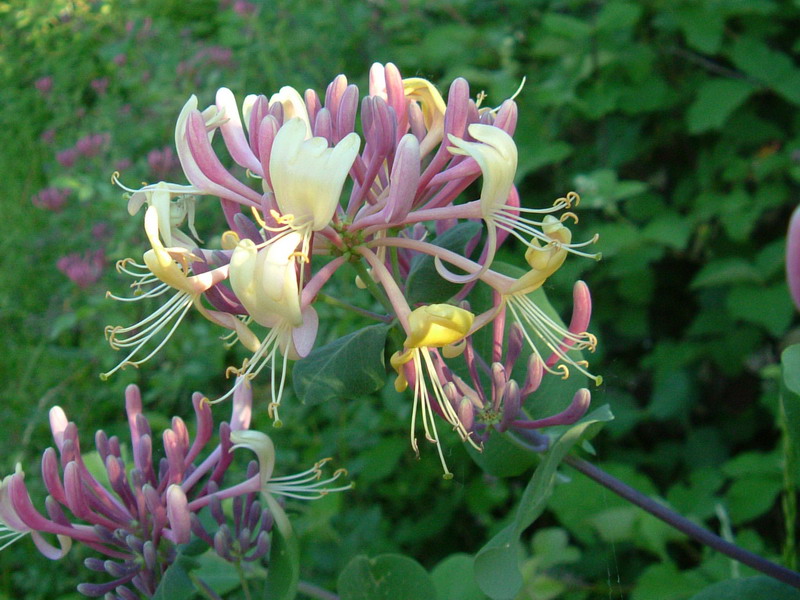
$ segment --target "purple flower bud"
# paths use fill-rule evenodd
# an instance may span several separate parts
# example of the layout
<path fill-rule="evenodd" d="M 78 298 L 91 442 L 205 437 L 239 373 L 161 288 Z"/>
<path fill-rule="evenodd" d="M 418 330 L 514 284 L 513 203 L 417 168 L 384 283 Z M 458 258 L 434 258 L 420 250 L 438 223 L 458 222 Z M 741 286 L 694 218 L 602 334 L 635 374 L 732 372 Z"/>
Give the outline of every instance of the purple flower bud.
<path fill-rule="evenodd" d="M 786 260 L 786 275 L 790 293 L 796 307 L 800 311 L 800 207 L 797 207 L 792 214 L 787 235 Z"/>
<path fill-rule="evenodd" d="M 317 115 L 313 130 L 314 136 L 325 138 L 332 144 L 333 142 L 333 124 L 330 112 L 327 108 L 321 108 Z"/>
<path fill-rule="evenodd" d="M 172 485 L 168 487 L 166 496 L 167 516 L 170 527 L 170 536 L 172 541 L 177 544 L 187 543 L 190 539 L 191 535 L 191 525 L 190 512 L 188 508 L 188 501 L 186 496 L 179 485 Z"/>
<path fill-rule="evenodd" d="M 214 550 L 219 556 L 229 561 L 233 561 L 234 559 L 231 553 L 231 548 L 233 540 L 229 527 L 225 524 L 222 524 L 214 537 Z"/>
<path fill-rule="evenodd" d="M 501 421 L 499 425 L 499 431 L 506 431 L 518 417 L 521 409 L 522 401 L 522 396 L 518 385 L 515 380 L 510 380 L 505 387 L 503 394 L 501 411 Z"/>
<path fill-rule="evenodd" d="M 467 432 L 471 432 L 474 426 L 475 411 L 472 402 L 464 396 L 459 402 L 457 410 L 459 421 Z"/>

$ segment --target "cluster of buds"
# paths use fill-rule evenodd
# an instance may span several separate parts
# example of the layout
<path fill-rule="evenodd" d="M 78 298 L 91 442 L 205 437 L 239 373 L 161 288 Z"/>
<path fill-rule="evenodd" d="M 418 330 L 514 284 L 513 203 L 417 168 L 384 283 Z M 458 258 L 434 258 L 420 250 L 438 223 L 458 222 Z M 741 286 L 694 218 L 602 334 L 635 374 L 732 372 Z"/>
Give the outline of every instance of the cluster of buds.
<path fill-rule="evenodd" d="M 575 370 L 600 384 L 578 352 L 595 348 L 596 338 L 587 331 L 591 304 L 586 286 L 579 283 L 571 325 L 566 328 L 549 316 L 530 296 L 562 265 L 568 254 L 600 258 L 584 249 L 597 239 L 576 243 L 566 223 L 578 217 L 571 211 L 580 201 L 573 192 L 544 208 L 523 207 L 514 184 L 518 151 L 512 137 L 517 124 L 517 106 L 512 97 L 495 108 L 482 107 L 483 96 L 471 100 L 467 80 L 455 79 L 445 100 L 428 80 L 402 77 L 394 65 L 372 65 L 368 94 L 360 100 L 361 134 L 355 132 L 360 91 L 341 74 L 330 83 L 324 96 L 284 87 L 270 97 L 250 94 L 240 107 L 230 89 L 219 89 L 215 103 L 202 110 L 191 96 L 178 117 L 175 133 L 176 153 L 189 184 L 161 182 L 130 190 L 128 209 L 132 216 L 145 206 L 144 227 L 150 245 L 140 262 L 127 258 L 118 269 L 133 277 L 134 300 L 172 294 L 162 307 L 136 325 L 109 327 L 106 332 L 112 346 L 130 351 L 111 372 L 146 361 L 163 346 L 192 307 L 227 331 L 253 354 L 233 370 L 244 382 L 270 365 L 272 377 L 271 415 L 277 423 L 288 361 L 306 357 L 314 346 L 319 323 L 314 303 L 337 269 L 350 262 L 359 272 L 357 283 L 368 288 L 407 336 L 391 361 L 398 374 L 397 389 L 414 389 L 411 441 L 416 450 L 416 420 L 421 420 L 426 439 L 438 446 L 437 416 L 478 448 L 486 427 L 475 424 L 507 407 L 499 426 L 525 428 L 520 402 L 536 385 L 517 386 L 508 370 L 496 375 L 497 356 L 486 369 L 492 385 L 491 401 L 484 395 L 479 365 L 486 365 L 470 348 L 467 359 L 472 377 L 472 391 L 444 365 L 469 347 L 474 334 L 494 321 L 495 349 L 510 335 L 509 353 L 519 355 L 523 343 L 532 355 L 532 381 L 537 372 L 565 377 Z M 429 257 L 441 278 L 458 288 L 447 304 L 412 304 L 406 299 L 409 274 L 416 257 Z M 201 248 L 195 225 L 195 203 L 204 195 L 218 198 L 227 226 L 216 248 Z M 510 236 L 523 246 L 529 270 L 519 278 L 507 276 L 492 268 L 497 249 Z M 468 245 L 472 259 L 428 240 L 467 220 L 483 224 L 482 232 Z M 477 284 L 491 287 L 494 302 L 476 314 L 460 304 Z M 210 143 L 219 131 L 232 161 L 244 168 L 248 178 L 243 183 L 224 164 Z M 576 408 L 547 421 L 565 423 L 586 408 L 589 395 L 585 390 L 573 404 Z M 461 199 L 464 191 L 480 177 L 483 181 L 479 197 Z M 451 476 L 439 448 L 445 476 Z M 515 325 L 505 326 L 507 312 Z"/>
<path fill-rule="evenodd" d="M 77 589 L 86 596 L 126 600 L 152 597 L 163 574 L 176 558 L 178 545 L 191 541 L 193 532 L 225 559 L 233 562 L 258 560 L 268 554 L 273 523 L 285 537 L 292 533 L 282 507 L 273 497 L 275 494 L 311 500 L 351 486 L 330 487 L 342 472 L 323 480 L 320 463 L 302 474 L 273 479 L 274 447 L 266 435 L 248 430 L 252 411 L 252 388 L 244 382 L 234 395 L 231 421 L 218 426 L 219 442 L 207 451 L 215 430 L 209 400 L 198 393 L 192 397 L 196 419 L 196 436 L 191 440 L 185 423 L 177 416 L 163 433 L 163 457 L 157 465 L 153 460 L 153 436 L 147 419 L 143 416 L 140 391 L 135 385 L 127 388 L 125 403 L 129 427 L 132 468 L 124 462 L 120 440 L 99 430 L 94 438 L 110 489 L 102 484 L 89 470 L 82 455 L 76 427 L 58 406 L 50 410 L 50 426 L 58 452 L 50 447 L 43 454 L 41 468 L 48 496 L 45 502 L 47 517 L 38 511 L 32 502 L 20 467 L 0 483 L 0 549 L 29 534 L 42 554 L 53 560 L 65 556 L 74 540 L 104 555 L 105 559 L 89 558 L 84 562 L 88 569 L 109 574 L 113 579 L 105 583 L 83 583 Z M 257 452 L 260 462 L 251 462 L 242 481 L 225 486 L 224 479 L 233 461 L 232 451 L 241 446 Z M 207 505 L 220 528 L 211 535 L 201 525 L 198 515 Z M 233 530 L 227 522 L 220 502 L 233 497 Z M 44 534 L 56 535 L 58 547 L 48 542 Z M 268 505 L 262 510 L 258 497 Z"/>

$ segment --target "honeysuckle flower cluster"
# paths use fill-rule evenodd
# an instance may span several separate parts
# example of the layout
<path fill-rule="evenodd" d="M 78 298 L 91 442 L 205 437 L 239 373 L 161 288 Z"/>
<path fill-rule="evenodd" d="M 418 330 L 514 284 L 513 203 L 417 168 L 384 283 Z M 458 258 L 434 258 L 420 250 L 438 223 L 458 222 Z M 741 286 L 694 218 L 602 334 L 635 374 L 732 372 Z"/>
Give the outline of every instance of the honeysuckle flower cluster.
<path fill-rule="evenodd" d="M 574 243 L 569 226 L 580 198 L 573 192 L 543 208 L 523 206 L 514 183 L 518 158 L 513 136 L 517 122 L 517 106 L 512 97 L 493 108 L 471 98 L 467 80 L 455 79 L 445 99 L 432 83 L 422 78 L 403 78 L 391 63 L 371 67 L 368 93 L 359 100 L 359 89 L 340 74 L 322 95 L 285 86 L 272 95 L 249 95 L 239 104 L 230 89 L 219 89 L 215 103 L 202 109 L 193 95 L 178 116 L 175 132 L 176 152 L 188 183 L 159 182 L 129 191 L 129 212 L 134 215 L 144 208 L 144 226 L 149 245 L 141 260 L 122 260 L 118 269 L 134 278 L 131 300 L 168 296 L 162 307 L 135 325 L 108 327 L 110 345 L 129 352 L 105 377 L 124 366 L 139 366 L 162 348 L 191 308 L 224 329 L 252 355 L 230 371 L 246 382 L 270 366 L 272 390 L 269 412 L 278 424 L 288 362 L 306 357 L 314 347 L 319 323 L 314 305 L 327 282 L 347 262 L 359 271 L 356 283 L 371 290 L 407 338 L 390 361 L 397 373 L 396 388 L 413 390 L 410 442 L 417 451 L 417 421 L 421 423 L 425 438 L 437 446 L 446 477 L 450 476 L 439 442 L 437 419 L 442 418 L 462 439 L 478 448 L 490 427 L 523 429 L 575 421 L 587 408 L 590 392 L 582 389 L 565 412 L 542 421 L 528 421 L 521 405 L 545 374 L 566 377 L 576 371 L 600 384 L 579 353 L 594 350 L 597 339 L 587 331 L 592 304 L 585 284 L 577 284 L 572 318 L 568 328 L 553 319 L 530 296 L 563 264 L 568 254 L 600 258 L 586 249 L 596 238 Z M 418 257 L 429 257 L 442 280 L 460 287 L 447 303 L 410 304 L 407 298 L 408 277 Z M 530 269 L 520 277 L 510 277 L 493 268 L 497 249 L 509 238 L 515 238 Z M 196 202 L 219 201 L 228 229 L 201 233 L 216 245 L 203 248 L 195 218 Z M 467 220 L 483 224 L 463 255 L 438 245 L 435 237 Z M 473 335 L 493 323 L 493 355 L 490 362 L 474 353 Z M 493 302 L 476 313 L 461 303 L 478 284 L 492 289 Z M 523 385 L 515 381 L 510 370 L 525 346 L 531 357 Z M 447 364 L 464 352 L 471 382 L 458 378 Z M 229 156 L 220 158 L 210 142 L 220 134 Z M 481 187 L 477 198 L 465 193 L 480 177 Z M 244 181 L 229 170 L 233 163 L 245 170 Z M 360 132 L 354 130 L 360 110 Z M 499 353 L 507 345 L 505 363 Z"/>
<path fill-rule="evenodd" d="M 85 559 L 87 569 L 103 572 L 112 578 L 106 583 L 82 583 L 77 589 L 86 596 L 127 600 L 152 597 L 164 573 L 177 557 L 178 545 L 189 542 L 193 534 L 208 543 L 221 557 L 232 562 L 258 560 L 268 555 L 273 524 L 287 537 L 292 531 L 281 504 L 275 500 L 274 495 L 311 500 L 351 486 L 330 486 L 344 473 L 340 470 L 327 479 L 322 479 L 323 460 L 305 472 L 289 477 L 273 477 L 275 449 L 267 435 L 248 430 L 252 412 L 252 390 L 247 382 L 237 387 L 230 421 L 218 424 L 218 444 L 209 445 L 215 430 L 209 400 L 197 392 L 192 399 L 196 419 L 194 440 L 182 418 L 174 417 L 169 428 L 163 432 L 163 458 L 155 465 L 153 454 L 153 433 L 143 412 L 140 391 L 134 384 L 126 389 L 125 406 L 130 433 L 130 446 L 125 453 L 119 439 L 97 431 L 94 444 L 105 469 L 106 487 L 93 473 L 82 454 L 76 425 L 68 420 L 61 407 L 50 410 L 50 426 L 57 451 L 50 447 L 42 454 L 41 469 L 48 495 L 44 503 L 47 517 L 38 510 L 30 498 L 21 466 L 0 482 L 0 550 L 28 534 L 45 557 L 60 560 L 76 541 L 105 556 Z M 241 446 L 257 451 L 260 463 L 251 462 L 242 481 L 225 483 L 233 459 L 233 450 Z M 198 514 L 207 506 L 219 528 L 209 532 L 201 523 Z M 233 497 L 233 524 L 225 516 L 220 502 Z M 50 535 L 56 536 L 57 547 L 45 538 Z M 132 467 L 122 456 L 131 455 Z"/>

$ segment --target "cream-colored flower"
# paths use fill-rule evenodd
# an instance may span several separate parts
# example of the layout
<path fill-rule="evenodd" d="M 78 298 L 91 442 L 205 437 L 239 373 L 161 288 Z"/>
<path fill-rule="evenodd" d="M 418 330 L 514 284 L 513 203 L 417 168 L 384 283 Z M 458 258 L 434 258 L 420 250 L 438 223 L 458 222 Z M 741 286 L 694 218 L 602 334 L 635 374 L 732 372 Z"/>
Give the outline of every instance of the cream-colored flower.
<path fill-rule="evenodd" d="M 285 123 L 277 133 L 271 154 L 270 174 L 276 201 L 282 215 L 293 228 L 299 230 L 318 231 L 328 226 L 338 205 L 344 183 L 359 151 L 360 139 L 356 133 L 350 133 L 332 148 L 328 147 L 328 141 L 320 137 L 306 138 L 306 126 L 302 119 L 294 118 Z"/>

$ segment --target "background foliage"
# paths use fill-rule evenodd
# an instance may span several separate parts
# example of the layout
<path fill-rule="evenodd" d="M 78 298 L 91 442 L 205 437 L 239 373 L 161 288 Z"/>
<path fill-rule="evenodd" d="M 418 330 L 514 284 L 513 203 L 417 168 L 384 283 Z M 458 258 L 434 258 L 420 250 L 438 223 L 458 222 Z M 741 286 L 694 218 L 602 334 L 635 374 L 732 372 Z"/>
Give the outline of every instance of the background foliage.
<path fill-rule="evenodd" d="M 593 399 L 610 404 L 616 417 L 593 442 L 598 465 L 753 551 L 796 566 L 794 496 L 798 474 L 780 427 L 778 364 L 781 349 L 799 337 L 783 274 L 784 234 L 800 181 L 800 69 L 797 65 L 800 3 L 776 0 L 583 0 L 274 2 L 18 0 L 0 3 L 0 175 L 5 230 L 0 242 L 0 320 L 3 336 L 0 456 L 5 473 L 19 460 L 30 469 L 48 442 L 46 410 L 57 402 L 85 431 L 122 428 L 121 392 L 131 380 L 141 384 L 151 413 L 186 415 L 191 391 L 215 394 L 224 389 L 223 368 L 241 359 L 222 348 L 210 326 L 196 318 L 154 362 L 100 384 L 96 375 L 118 361 L 101 336 L 104 325 L 137 321 L 135 309 L 102 298 L 106 288 L 121 293 L 125 284 L 109 265 L 141 246 L 142 232 L 107 179 L 118 168 L 129 185 L 156 178 L 147 154 L 171 145 L 174 118 L 190 93 L 208 105 L 217 87 L 269 94 L 283 85 L 321 89 L 340 71 L 364 88 L 372 61 L 393 61 L 406 76 L 423 75 L 444 87 L 462 75 L 495 106 L 515 91 L 521 79 L 518 183 L 524 203 L 540 206 L 574 188 L 583 197 L 579 238 L 599 232 L 603 262 L 571 260 L 547 284 L 553 305 L 564 306 L 574 277 L 589 281 L 596 307 L 593 329 L 602 343 L 593 361 L 606 380 Z M 507 524 L 529 478 L 511 466 L 512 478 L 482 473 L 457 443 L 449 448 L 455 481 L 442 482 L 437 460 L 414 461 L 406 436 L 409 402 L 388 388 L 345 401 L 286 401 L 285 422 L 294 426 L 272 431 L 285 472 L 329 453 L 352 472 L 357 490 L 297 508 L 296 525 L 303 537 L 303 576 L 332 588 L 347 563 L 357 555 L 409 554 L 431 573 L 440 599 L 483 598 L 477 589 L 455 590 L 472 565 L 468 557 Z M 572 481 L 558 486 L 544 516 L 522 536 L 524 599 L 686 599 L 715 582 L 750 572 L 698 546 L 565 467 Z M 81 562 L 77 552 L 62 563 L 58 580 L 39 576 L 53 567 L 24 542 L 0 554 L 0 598 L 74 598 Z M 102 250 L 107 264 L 98 281 L 81 288 L 57 270 L 56 261 L 69 253 Z M 56 157 L 86 135 L 110 134 L 97 152 L 65 167 Z M 30 198 L 48 185 L 71 190 L 60 213 L 34 207 Z M 329 324 L 318 344 L 352 331 L 346 317 L 329 307 Z M 255 425 L 270 427 L 262 413 Z M 165 164 L 172 180 L 181 173 Z"/>

